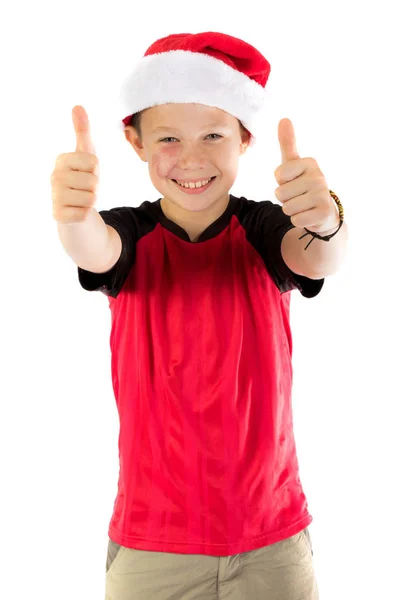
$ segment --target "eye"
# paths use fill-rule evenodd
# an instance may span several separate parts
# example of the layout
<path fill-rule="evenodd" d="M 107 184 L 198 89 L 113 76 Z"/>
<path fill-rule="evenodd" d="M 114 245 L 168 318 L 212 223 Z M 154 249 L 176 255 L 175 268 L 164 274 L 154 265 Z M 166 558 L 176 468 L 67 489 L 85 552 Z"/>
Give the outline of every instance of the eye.
<path fill-rule="evenodd" d="M 217 137 L 213 138 L 214 139 L 222 138 L 223 137 L 219 134 L 214 133 L 210 134 L 208 134 L 210 135 L 206 137 L 215 136 Z"/>
<path fill-rule="evenodd" d="M 161 142 L 163 142 L 167 140 L 176 140 L 176 138 L 171 137 L 167 137 L 162 139 L 158 140 Z"/>

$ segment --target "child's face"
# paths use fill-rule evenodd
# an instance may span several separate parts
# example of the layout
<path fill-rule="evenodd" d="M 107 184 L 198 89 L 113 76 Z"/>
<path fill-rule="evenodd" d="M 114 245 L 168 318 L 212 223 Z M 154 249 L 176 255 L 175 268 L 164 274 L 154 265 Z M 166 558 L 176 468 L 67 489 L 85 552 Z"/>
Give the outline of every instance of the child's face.
<path fill-rule="evenodd" d="M 142 160 L 148 163 L 150 177 L 155 188 L 168 200 L 189 211 L 204 210 L 228 193 L 236 179 L 239 156 L 244 153 L 248 145 L 249 137 L 247 133 L 241 131 L 239 122 L 236 118 L 220 109 L 199 104 L 165 104 L 145 110 L 141 116 L 142 142 L 138 137 L 134 129 L 130 126 L 125 129 L 126 137 Z M 212 177 L 216 178 L 212 182 L 196 193 L 181 188 L 174 180 L 188 182 L 202 180 L 207 180 Z"/>

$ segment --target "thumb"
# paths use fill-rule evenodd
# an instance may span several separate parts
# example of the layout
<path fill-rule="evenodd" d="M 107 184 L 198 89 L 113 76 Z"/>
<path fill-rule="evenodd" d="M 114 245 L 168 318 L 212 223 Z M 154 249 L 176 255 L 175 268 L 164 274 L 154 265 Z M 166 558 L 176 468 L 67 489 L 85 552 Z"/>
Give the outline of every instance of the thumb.
<path fill-rule="evenodd" d="M 89 121 L 88 116 L 85 110 L 82 106 L 78 105 L 73 108 L 72 113 L 73 122 L 76 135 L 76 152 L 86 152 L 92 154 L 96 154 L 96 153 L 91 137 Z"/>
<path fill-rule="evenodd" d="M 293 125 L 290 119 L 285 118 L 280 121 L 278 127 L 278 136 L 280 145 L 282 164 L 288 161 L 294 160 L 300 158 L 297 150 L 295 134 Z"/>

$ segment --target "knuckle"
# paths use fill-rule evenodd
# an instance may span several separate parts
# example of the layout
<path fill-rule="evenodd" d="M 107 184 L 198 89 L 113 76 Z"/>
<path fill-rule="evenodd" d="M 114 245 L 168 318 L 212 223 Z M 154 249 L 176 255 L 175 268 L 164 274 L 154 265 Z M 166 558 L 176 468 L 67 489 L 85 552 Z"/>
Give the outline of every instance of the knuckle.
<path fill-rule="evenodd" d="M 94 188 L 96 188 L 98 184 L 99 180 L 99 178 L 97 174 L 93 173 L 91 175 L 91 179 L 93 187 Z"/>
<path fill-rule="evenodd" d="M 61 212 L 58 207 L 53 205 L 52 211 L 52 215 L 55 220 L 60 220 L 61 218 Z"/>
<path fill-rule="evenodd" d="M 95 174 L 91 173 L 85 173 L 85 183 L 89 192 L 94 192 L 97 186 L 97 178 Z"/>
<path fill-rule="evenodd" d="M 64 152 L 63 154 L 59 154 L 56 159 L 56 168 L 58 168 L 63 165 L 64 165 L 66 158 L 67 155 Z"/>
<path fill-rule="evenodd" d="M 51 181 L 52 185 L 56 185 L 60 184 L 61 180 L 61 173 L 62 171 L 58 169 L 56 169 L 52 172 L 51 177 Z"/>

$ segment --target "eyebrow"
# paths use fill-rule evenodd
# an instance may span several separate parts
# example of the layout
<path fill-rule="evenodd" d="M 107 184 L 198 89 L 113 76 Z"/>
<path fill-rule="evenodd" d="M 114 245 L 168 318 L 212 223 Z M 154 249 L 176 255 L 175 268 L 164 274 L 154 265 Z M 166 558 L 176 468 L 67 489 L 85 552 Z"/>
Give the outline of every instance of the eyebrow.
<path fill-rule="evenodd" d="M 212 123 L 208 125 L 201 129 L 207 130 L 205 129 L 214 129 L 229 128 L 229 125 L 225 123 Z M 150 132 L 152 133 L 156 133 L 164 131 L 168 131 L 179 132 L 179 130 L 169 126 L 159 126 L 161 127 L 157 127 Z"/>

